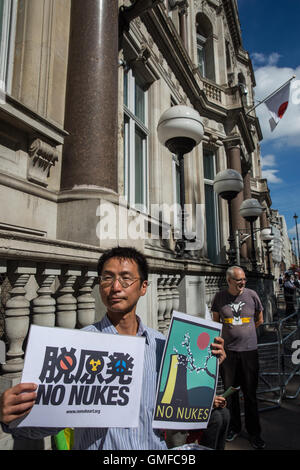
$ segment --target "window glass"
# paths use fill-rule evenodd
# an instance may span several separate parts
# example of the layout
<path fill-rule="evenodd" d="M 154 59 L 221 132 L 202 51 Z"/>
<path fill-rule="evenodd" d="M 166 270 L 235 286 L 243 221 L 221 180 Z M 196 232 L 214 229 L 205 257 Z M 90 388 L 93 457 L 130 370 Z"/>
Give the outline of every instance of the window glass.
<path fill-rule="evenodd" d="M 204 168 L 204 177 L 205 179 L 214 180 L 215 175 L 214 160 L 214 154 L 209 152 L 205 152 L 204 155 L 204 160 L 203 164 Z"/>
<path fill-rule="evenodd" d="M 218 200 L 215 192 L 213 186 L 214 179 L 216 174 L 216 158 L 213 151 L 205 150 L 204 149 L 203 156 L 204 185 L 205 187 L 205 203 L 206 225 L 207 253 L 209 259 L 214 263 L 218 263 L 219 261 L 220 250 L 219 233 L 218 210 Z"/>
<path fill-rule="evenodd" d="M 206 226 L 208 258 L 213 262 L 217 262 L 217 232 L 216 227 L 215 204 L 215 194 L 212 186 L 207 184 L 205 186 L 205 198 L 206 220 Z"/>
<path fill-rule="evenodd" d="M 145 94 L 143 90 L 140 85 L 136 82 L 135 85 L 135 114 L 144 124 L 145 122 Z"/>
<path fill-rule="evenodd" d="M 13 60 L 14 47 L 15 37 L 15 32 L 16 12 L 17 0 L 0 0 L 0 89 L 5 91 L 10 92 Z"/>
<path fill-rule="evenodd" d="M 128 202 L 132 207 L 139 206 L 147 207 L 147 142 L 148 130 L 146 126 L 147 95 L 130 69 L 129 71 L 124 74 L 124 194 Z"/>
<path fill-rule="evenodd" d="M 124 103 L 127 107 L 128 105 L 128 74 L 126 71 L 124 74 Z"/>
<path fill-rule="evenodd" d="M 4 2 L 1 0 L 0 5 L 0 35 L 1 45 L 0 49 L 2 49 L 2 35 L 3 25 L 2 27 L 3 19 L 3 14 L 4 6 Z"/>
<path fill-rule="evenodd" d="M 197 52 L 198 68 L 202 76 L 205 77 L 206 73 L 205 60 L 206 62 L 205 51 L 205 43 L 206 39 L 200 35 L 198 33 L 197 38 Z"/>
<path fill-rule="evenodd" d="M 136 128 L 135 139 L 135 204 L 139 204 L 141 205 L 145 204 L 144 192 L 145 172 L 145 167 L 144 163 L 145 157 L 145 138 L 140 131 Z"/>

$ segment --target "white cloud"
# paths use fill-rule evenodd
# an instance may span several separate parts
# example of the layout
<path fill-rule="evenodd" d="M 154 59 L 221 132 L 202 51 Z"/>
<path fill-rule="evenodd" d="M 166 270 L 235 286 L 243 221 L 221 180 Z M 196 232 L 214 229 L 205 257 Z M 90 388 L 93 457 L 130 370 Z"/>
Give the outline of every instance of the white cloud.
<path fill-rule="evenodd" d="M 268 56 L 264 56 L 264 54 L 256 53 L 253 56 L 255 68 L 256 85 L 255 92 L 255 101 L 263 101 L 268 96 L 285 83 L 295 74 L 296 79 L 291 82 L 291 88 L 289 104 L 287 111 L 273 132 L 271 132 L 269 122 L 270 116 L 266 107 L 263 103 L 255 109 L 260 122 L 265 142 L 270 141 L 276 142 L 279 146 L 300 147 L 300 66 L 295 69 L 284 67 L 280 67 L 276 65 L 280 56 L 276 52 Z"/>
<path fill-rule="evenodd" d="M 257 53 L 255 52 L 251 54 L 251 58 L 254 66 L 257 64 L 265 64 L 266 62 L 266 58 L 265 54 L 261 53 Z"/>
<path fill-rule="evenodd" d="M 276 175 L 279 173 L 279 170 L 275 168 L 277 167 L 276 159 L 275 155 L 271 154 L 269 154 L 261 157 L 262 177 L 267 179 L 269 183 L 278 184 L 283 182 L 283 180 Z"/>
<path fill-rule="evenodd" d="M 261 156 L 261 167 L 264 168 L 268 167 L 272 167 L 276 166 L 276 160 L 275 155 L 271 154 L 269 154 L 265 156 Z"/>
<path fill-rule="evenodd" d="M 279 173 L 279 170 L 271 169 L 267 169 L 269 170 L 263 170 L 262 173 L 262 177 L 268 180 L 268 183 L 278 184 L 283 182 L 283 180 L 277 176 L 277 173 Z"/>
<path fill-rule="evenodd" d="M 272 66 L 277 64 L 281 56 L 279 53 L 275 52 L 271 54 L 268 56 L 262 53 L 258 53 L 254 52 L 251 56 L 254 67 L 258 66 L 256 65 Z"/>

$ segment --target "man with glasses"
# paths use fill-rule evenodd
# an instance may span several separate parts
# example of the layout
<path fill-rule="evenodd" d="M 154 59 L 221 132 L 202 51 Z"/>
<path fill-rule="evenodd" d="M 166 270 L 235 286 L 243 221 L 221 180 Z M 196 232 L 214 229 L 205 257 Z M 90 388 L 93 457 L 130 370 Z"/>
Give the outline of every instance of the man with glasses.
<path fill-rule="evenodd" d="M 116 247 L 105 252 L 101 257 L 98 264 L 99 285 L 101 298 L 107 310 L 105 317 L 99 322 L 84 328 L 86 331 L 137 336 L 145 336 L 144 370 L 139 424 L 139 428 L 126 428 L 126 422 L 123 428 L 75 428 L 75 441 L 74 450 L 166 450 L 167 446 L 160 431 L 152 428 L 152 418 L 154 409 L 156 392 L 156 385 L 165 342 L 165 337 L 160 333 L 144 325 L 141 320 L 136 314 L 136 308 L 140 297 L 146 294 L 148 282 L 148 267 L 146 259 L 143 254 L 133 248 Z M 15 419 L 29 412 L 33 405 L 36 397 L 34 384 L 20 384 L 4 392 L 0 400 L 0 420 L 4 425 L 4 431 L 8 432 L 7 425 Z M 13 432 L 16 437 L 23 438 L 39 438 L 55 434 L 60 430 L 35 428 L 20 428 Z M 220 358 L 220 362 L 224 359 L 225 355 L 222 338 L 216 338 L 216 342 L 212 344 L 212 352 Z"/>
<path fill-rule="evenodd" d="M 256 328 L 263 323 L 263 308 L 260 300 L 256 292 L 245 287 L 247 282 L 243 268 L 234 265 L 227 270 L 226 277 L 228 288 L 216 294 L 213 300 L 211 309 L 214 321 L 223 322 L 222 334 L 226 355 L 226 359 L 219 369 L 225 390 L 231 386 L 236 387 L 240 386 L 244 396 L 245 416 L 245 425 L 250 437 L 250 443 L 256 449 L 264 448 L 265 444 L 261 437 L 261 430 L 257 405 L 256 392 L 258 384 L 258 357 Z M 227 441 L 233 441 L 241 431 L 241 420 L 239 400 L 239 394 L 233 394 L 228 400 L 228 406 L 231 414 L 231 418 Z"/>

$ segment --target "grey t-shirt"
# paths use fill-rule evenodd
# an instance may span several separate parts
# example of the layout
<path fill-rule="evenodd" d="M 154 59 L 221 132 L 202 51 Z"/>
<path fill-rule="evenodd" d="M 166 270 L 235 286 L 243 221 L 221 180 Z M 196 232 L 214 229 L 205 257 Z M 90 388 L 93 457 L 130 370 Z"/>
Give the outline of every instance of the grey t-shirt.
<path fill-rule="evenodd" d="M 263 309 L 261 302 L 256 292 L 250 289 L 245 288 L 241 295 L 235 296 L 226 291 L 221 291 L 215 295 L 212 305 L 211 310 L 218 313 L 223 324 L 222 333 L 225 349 L 233 351 L 247 351 L 257 349 L 257 337 L 255 323 L 257 316 Z"/>

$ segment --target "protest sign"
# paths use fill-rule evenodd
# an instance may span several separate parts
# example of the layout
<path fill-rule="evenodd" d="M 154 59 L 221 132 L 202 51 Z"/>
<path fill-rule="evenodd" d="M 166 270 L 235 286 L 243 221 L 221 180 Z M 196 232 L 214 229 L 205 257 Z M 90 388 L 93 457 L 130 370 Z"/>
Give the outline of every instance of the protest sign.
<path fill-rule="evenodd" d="M 30 330 L 22 378 L 22 382 L 32 382 L 38 385 L 36 402 L 30 414 L 17 426 L 67 427 L 125 427 L 137 427 L 139 414 L 142 383 L 145 339 L 141 337 L 134 337 L 123 335 L 115 335 L 60 328 L 49 328 L 32 325 Z"/>
<path fill-rule="evenodd" d="M 211 353 L 211 345 L 216 337 L 221 335 L 222 324 L 174 311 L 165 347 L 160 371 L 153 422 L 153 428 L 174 429 L 197 429 L 206 428 L 209 420 L 218 381 L 218 359 Z"/>

